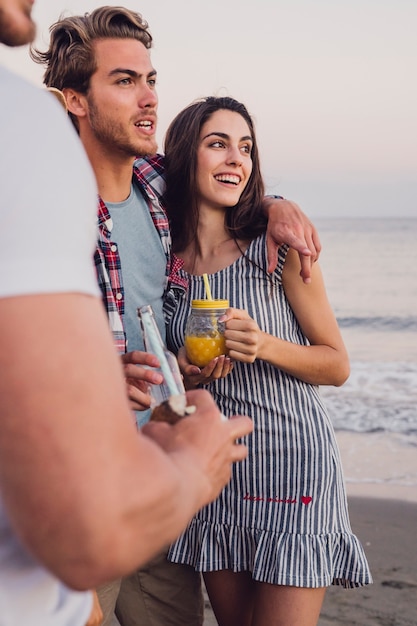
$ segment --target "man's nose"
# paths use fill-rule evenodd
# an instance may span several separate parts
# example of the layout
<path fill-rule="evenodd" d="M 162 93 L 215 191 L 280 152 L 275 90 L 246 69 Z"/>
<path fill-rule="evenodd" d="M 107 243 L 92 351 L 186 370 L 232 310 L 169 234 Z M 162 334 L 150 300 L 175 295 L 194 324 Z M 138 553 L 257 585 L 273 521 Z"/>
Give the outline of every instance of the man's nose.
<path fill-rule="evenodd" d="M 155 89 L 146 84 L 145 86 L 142 85 L 138 95 L 138 101 L 141 107 L 155 107 L 158 103 L 158 97 Z"/>

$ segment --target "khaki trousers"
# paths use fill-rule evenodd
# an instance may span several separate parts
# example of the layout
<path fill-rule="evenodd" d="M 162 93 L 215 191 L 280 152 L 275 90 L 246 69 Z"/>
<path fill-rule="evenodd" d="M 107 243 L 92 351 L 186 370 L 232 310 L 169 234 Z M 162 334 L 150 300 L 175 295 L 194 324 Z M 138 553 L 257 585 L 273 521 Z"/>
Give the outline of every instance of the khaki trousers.
<path fill-rule="evenodd" d="M 96 591 L 104 617 L 101 626 L 119 626 L 119 623 L 114 613 L 115 608 L 121 584 L 121 579 L 100 586 Z"/>
<path fill-rule="evenodd" d="M 167 561 L 165 551 L 150 561 L 147 565 L 122 580 L 115 612 L 121 626 L 202 626 L 204 618 L 204 606 L 200 574 L 190 566 L 177 564 Z"/>

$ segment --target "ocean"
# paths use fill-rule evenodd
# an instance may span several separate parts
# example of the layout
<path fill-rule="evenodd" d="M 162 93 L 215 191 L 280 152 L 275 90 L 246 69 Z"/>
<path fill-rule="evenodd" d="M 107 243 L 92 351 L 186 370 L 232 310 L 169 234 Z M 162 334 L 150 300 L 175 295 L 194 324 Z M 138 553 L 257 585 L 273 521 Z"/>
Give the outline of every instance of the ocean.
<path fill-rule="evenodd" d="M 343 335 L 351 359 L 351 376 L 341 388 L 322 387 L 321 391 L 338 436 L 343 443 L 342 452 L 347 462 L 346 482 L 387 483 L 414 489 L 417 495 L 417 355 L 417 219 L 344 219 L 315 219 L 323 247 L 320 260 L 328 295 Z"/>

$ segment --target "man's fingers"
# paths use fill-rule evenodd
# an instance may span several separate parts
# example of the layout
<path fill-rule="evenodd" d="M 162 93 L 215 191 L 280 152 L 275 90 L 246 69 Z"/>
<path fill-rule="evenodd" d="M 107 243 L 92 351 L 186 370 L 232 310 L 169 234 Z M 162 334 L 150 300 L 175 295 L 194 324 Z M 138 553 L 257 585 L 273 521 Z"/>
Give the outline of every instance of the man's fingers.
<path fill-rule="evenodd" d="M 145 391 L 138 389 L 136 386 L 127 384 L 127 392 L 130 403 L 131 409 L 137 411 L 142 411 L 150 408 L 151 400 L 151 396 Z"/>
<path fill-rule="evenodd" d="M 303 255 L 300 254 L 299 257 L 301 266 L 300 275 L 302 278 L 304 283 L 308 284 L 311 283 L 311 270 L 312 264 L 313 262 L 312 257 L 307 257 Z"/>
<path fill-rule="evenodd" d="M 246 445 L 242 444 L 237 444 L 233 447 L 232 458 L 232 462 L 238 462 L 243 460 L 246 459 L 248 453 L 248 449 Z"/>
<path fill-rule="evenodd" d="M 154 441 L 155 444 L 168 451 L 172 442 L 172 432 L 173 426 L 165 422 L 148 421 L 141 429 L 141 433 Z"/>
<path fill-rule="evenodd" d="M 135 351 L 129 352 L 121 355 L 121 359 L 124 365 L 132 364 L 135 365 L 143 365 L 151 367 L 159 367 L 159 361 L 156 356 L 151 353 L 146 352 L 137 350 Z"/>
<path fill-rule="evenodd" d="M 142 367 L 132 364 L 128 364 L 124 366 L 124 370 L 125 378 L 133 380 L 143 381 L 148 383 L 155 384 L 161 384 L 163 381 L 163 377 L 161 373 L 154 370 Z"/>
<path fill-rule="evenodd" d="M 314 262 L 318 260 L 322 249 L 322 245 L 320 239 L 317 229 L 311 223 L 311 233 L 306 234 L 306 238 L 308 246 L 312 254 L 312 259 Z"/>
<path fill-rule="evenodd" d="M 267 270 L 270 274 L 274 271 L 277 266 L 278 262 L 278 251 L 281 244 L 276 243 L 268 236 L 266 242 L 267 250 L 267 254 L 268 266 Z"/>
<path fill-rule="evenodd" d="M 286 242 L 289 246 L 297 251 L 300 255 L 304 255 L 308 257 L 312 255 L 312 251 L 309 246 L 304 235 L 300 236 L 295 233 L 290 229 L 286 237 Z"/>
<path fill-rule="evenodd" d="M 310 246 L 304 237 L 300 237 L 291 230 L 289 228 L 286 237 L 286 243 L 298 252 L 300 256 L 303 255 L 308 258 L 313 255 L 316 259 L 316 249 L 313 238 L 310 238 Z M 278 244 L 268 237 L 266 245 L 267 245 L 268 272 L 272 272 L 276 269 L 278 262 L 278 251 L 282 244 L 283 243 Z M 318 243 L 320 247 L 320 242 L 318 239 Z"/>
<path fill-rule="evenodd" d="M 319 236 L 317 231 L 313 225 L 311 225 L 311 231 L 306 234 L 306 242 L 308 247 L 310 251 L 310 255 L 304 255 L 303 253 L 299 252 L 300 263 L 301 265 L 300 275 L 305 283 L 311 283 L 311 271 L 313 263 L 317 261 L 319 257 L 322 248 Z"/>
<path fill-rule="evenodd" d="M 239 438 L 249 434 L 253 431 L 253 421 L 249 417 L 245 416 L 232 416 L 227 422 L 227 424 L 231 430 L 231 434 L 234 440 Z"/>

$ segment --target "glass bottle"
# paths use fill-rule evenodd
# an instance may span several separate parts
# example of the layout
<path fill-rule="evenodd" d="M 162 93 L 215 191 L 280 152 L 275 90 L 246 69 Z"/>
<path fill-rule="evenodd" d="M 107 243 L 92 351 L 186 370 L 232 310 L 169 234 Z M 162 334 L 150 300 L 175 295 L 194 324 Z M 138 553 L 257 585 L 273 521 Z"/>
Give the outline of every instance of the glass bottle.
<path fill-rule="evenodd" d="M 173 396 L 181 395 L 185 397 L 185 391 L 181 375 L 176 357 L 166 347 L 161 336 L 157 325 L 152 307 L 147 305 L 137 309 L 137 313 L 140 321 L 143 338 L 146 351 L 154 354 L 158 359 L 160 363 L 160 368 L 156 370 L 160 372 L 165 380 L 159 385 L 151 385 L 152 408 L 159 405 Z"/>

